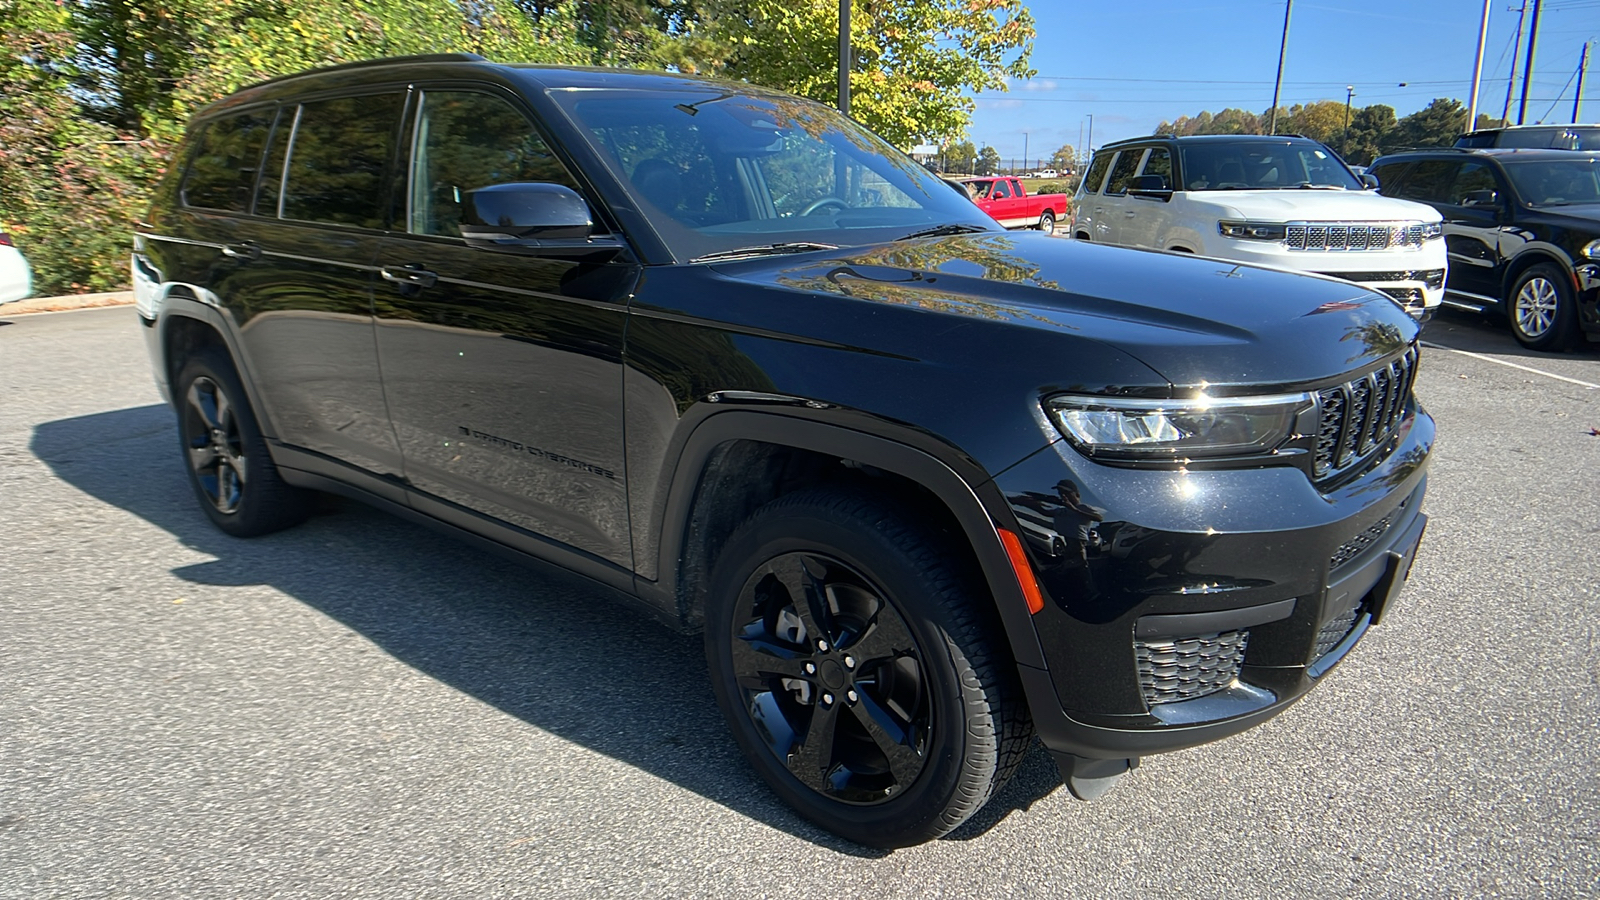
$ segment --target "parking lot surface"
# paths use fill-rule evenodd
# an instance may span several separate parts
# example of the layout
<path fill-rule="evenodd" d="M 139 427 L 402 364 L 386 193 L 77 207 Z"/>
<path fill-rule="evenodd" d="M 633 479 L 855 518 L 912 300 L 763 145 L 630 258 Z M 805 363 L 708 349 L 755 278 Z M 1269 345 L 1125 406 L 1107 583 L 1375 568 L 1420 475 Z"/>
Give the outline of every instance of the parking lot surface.
<path fill-rule="evenodd" d="M 1427 504 L 1431 527 L 1400 605 L 1309 698 L 1266 726 L 1209 746 L 1152 758 L 1099 802 L 1072 801 L 1041 750 L 993 804 L 951 838 L 888 854 L 852 846 L 810 827 L 772 797 L 739 756 L 707 688 L 699 638 L 680 636 L 583 590 L 347 501 L 330 500 L 310 523 L 270 537 L 241 542 L 210 528 L 185 485 L 171 412 L 155 396 L 134 311 L 122 308 L 0 318 L 0 805 L 0 897 L 1150 897 L 1573 897 L 1600 894 L 1600 477 L 1600 345 L 1560 356 L 1521 352 L 1502 326 L 1448 311 L 1428 326 L 1418 391 L 1441 425 Z"/>

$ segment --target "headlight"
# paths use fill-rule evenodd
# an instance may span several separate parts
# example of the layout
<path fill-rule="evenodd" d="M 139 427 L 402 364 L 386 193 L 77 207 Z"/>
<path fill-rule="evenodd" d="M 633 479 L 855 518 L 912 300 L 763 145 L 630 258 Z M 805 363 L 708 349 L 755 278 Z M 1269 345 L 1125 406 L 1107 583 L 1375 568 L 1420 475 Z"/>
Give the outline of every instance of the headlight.
<path fill-rule="evenodd" d="M 1442 238 L 1444 233 L 1443 222 L 1423 223 L 1423 240 L 1430 240 Z"/>
<path fill-rule="evenodd" d="M 1278 241 L 1286 239 L 1286 228 L 1285 224 L 1222 220 L 1218 224 L 1219 233 L 1223 236 L 1233 238 Z"/>
<path fill-rule="evenodd" d="M 1150 400 L 1062 394 L 1045 400 L 1045 408 L 1062 433 L 1081 450 L 1091 455 L 1149 459 L 1229 456 L 1265 452 L 1276 448 L 1291 436 L 1297 415 L 1311 406 L 1313 401 L 1308 393 L 1231 398 L 1198 398 L 1182 400 Z"/>
<path fill-rule="evenodd" d="M 1596 240 L 1588 243 L 1582 249 L 1582 255 L 1592 259 L 1600 259 L 1600 240 Z"/>

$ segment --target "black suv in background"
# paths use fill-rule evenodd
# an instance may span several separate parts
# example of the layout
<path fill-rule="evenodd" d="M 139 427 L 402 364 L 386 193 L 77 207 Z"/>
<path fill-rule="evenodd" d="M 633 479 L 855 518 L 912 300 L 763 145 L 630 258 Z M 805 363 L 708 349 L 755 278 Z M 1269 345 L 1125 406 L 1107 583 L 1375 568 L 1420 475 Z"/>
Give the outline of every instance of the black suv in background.
<path fill-rule="evenodd" d="M 1477 311 L 1496 310 L 1505 314 L 1517 341 L 1532 349 L 1552 351 L 1570 348 L 1584 337 L 1600 338 L 1600 153 L 1553 150 L 1501 149 L 1469 150 L 1458 149 L 1404 151 L 1378 158 L 1368 170 L 1380 180 L 1380 194 L 1433 205 L 1443 217 L 1449 264 L 1444 303 Z"/>
<path fill-rule="evenodd" d="M 685 629 L 702 631 L 714 693 L 738 744 L 770 787 L 809 819 L 861 843 L 898 847 L 950 832 L 997 792 L 1039 735 L 1078 797 L 1099 795 L 1143 756 L 1225 737 L 1268 719 L 1309 691 L 1394 605 L 1425 527 L 1421 510 L 1435 425 L 1413 397 L 1419 325 L 1389 299 L 1345 282 L 1191 257 L 1147 254 L 1002 230 L 961 194 L 834 109 L 760 88 L 670 74 L 492 64 L 467 54 L 350 64 L 257 84 L 201 110 L 135 241 L 133 272 L 154 375 L 176 409 L 181 458 L 205 516 L 230 535 L 257 536 L 302 520 L 311 490 L 336 491 L 529 560 L 552 562 Z"/>
<path fill-rule="evenodd" d="M 1474 131 L 1460 135 L 1453 146 L 1468 149 L 1485 149 L 1489 148 L 1516 149 L 1600 150 L 1600 125 L 1522 125 Z"/>

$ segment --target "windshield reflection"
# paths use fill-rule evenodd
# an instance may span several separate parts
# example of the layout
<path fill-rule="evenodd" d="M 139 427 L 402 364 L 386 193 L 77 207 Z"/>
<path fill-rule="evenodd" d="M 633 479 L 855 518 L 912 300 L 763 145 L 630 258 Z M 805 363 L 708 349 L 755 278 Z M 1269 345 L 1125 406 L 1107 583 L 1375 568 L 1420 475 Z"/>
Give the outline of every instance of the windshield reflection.
<path fill-rule="evenodd" d="M 828 107 L 813 102 L 752 89 L 748 94 L 710 86 L 704 89 L 658 90 L 621 89 L 553 92 L 553 96 L 621 182 L 631 190 L 676 257 L 688 259 L 751 245 L 806 241 L 848 246 L 889 240 L 920 228 L 965 223 L 988 230 L 999 227 L 958 192 L 890 145 Z"/>
<path fill-rule="evenodd" d="M 1206 141 L 1180 144 L 1183 164 L 1182 175 L 1187 191 L 1309 189 L 1362 190 L 1363 186 L 1336 156 L 1319 144 L 1308 140 L 1286 140 L 1278 142 L 1254 139 L 1235 141 Z"/>
<path fill-rule="evenodd" d="M 1588 156 L 1581 156 L 1573 159 L 1506 162 L 1504 167 L 1518 194 L 1528 206 L 1553 206 L 1600 202 L 1600 184 L 1597 180 L 1597 158 Z"/>

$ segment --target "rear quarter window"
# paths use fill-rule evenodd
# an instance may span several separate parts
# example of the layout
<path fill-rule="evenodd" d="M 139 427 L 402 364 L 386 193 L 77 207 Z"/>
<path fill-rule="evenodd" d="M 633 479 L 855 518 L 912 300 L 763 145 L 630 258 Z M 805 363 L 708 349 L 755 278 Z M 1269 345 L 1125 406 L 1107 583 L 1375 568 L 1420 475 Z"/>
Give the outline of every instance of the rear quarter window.
<path fill-rule="evenodd" d="M 250 209 L 252 196 L 267 139 L 272 127 L 275 110 L 268 108 L 220 118 L 206 125 L 200 135 L 181 189 L 181 202 L 188 207 L 243 213 Z"/>
<path fill-rule="evenodd" d="M 1111 160 L 1115 153 L 1103 151 L 1095 156 L 1080 187 L 1080 193 L 1090 194 L 1099 192 L 1110 166 Z"/>

